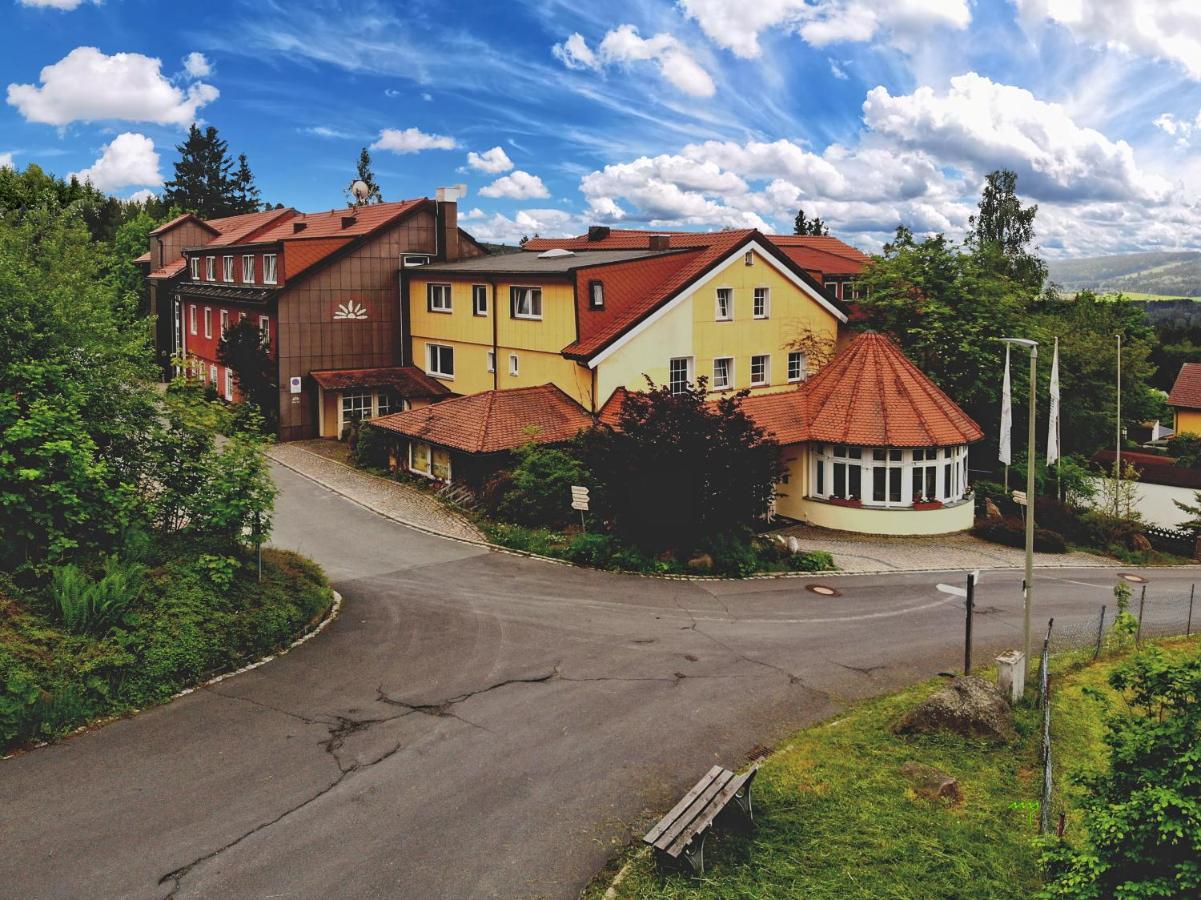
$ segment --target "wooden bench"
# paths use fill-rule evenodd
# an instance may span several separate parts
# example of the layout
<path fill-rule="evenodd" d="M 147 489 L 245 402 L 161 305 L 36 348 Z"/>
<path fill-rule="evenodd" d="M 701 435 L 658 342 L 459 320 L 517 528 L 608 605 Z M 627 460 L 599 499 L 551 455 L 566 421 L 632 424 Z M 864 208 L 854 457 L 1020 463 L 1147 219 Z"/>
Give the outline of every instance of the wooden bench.
<path fill-rule="evenodd" d="M 658 862 L 664 866 L 678 865 L 681 856 L 689 865 L 695 875 L 703 874 L 703 849 L 706 835 L 716 819 L 727 810 L 736 811 L 741 825 L 748 829 L 754 826 L 751 793 L 751 786 L 758 769 L 757 765 L 740 775 L 716 765 L 644 836 L 644 841 L 655 849 Z"/>

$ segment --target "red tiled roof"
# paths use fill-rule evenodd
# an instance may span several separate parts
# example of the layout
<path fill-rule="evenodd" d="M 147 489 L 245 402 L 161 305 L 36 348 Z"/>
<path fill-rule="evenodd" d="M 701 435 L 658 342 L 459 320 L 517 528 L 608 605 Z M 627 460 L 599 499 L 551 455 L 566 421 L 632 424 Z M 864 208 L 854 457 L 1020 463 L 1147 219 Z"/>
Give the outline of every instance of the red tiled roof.
<path fill-rule="evenodd" d="M 185 259 L 181 257 L 173 262 L 167 264 L 149 273 L 147 277 L 155 279 L 174 277 L 184 271 L 186 263 Z"/>
<path fill-rule="evenodd" d="M 766 430 L 782 445 L 805 442 L 810 439 L 802 386 L 778 393 L 753 395 L 742 400 L 741 406 L 744 412 L 758 425 Z"/>
<path fill-rule="evenodd" d="M 207 247 L 228 246 L 249 242 L 281 220 L 289 220 L 299 214 L 293 209 L 270 210 L 217 219 L 208 220 L 208 224 L 218 230 L 220 234 L 206 245 Z"/>
<path fill-rule="evenodd" d="M 626 398 L 630 392 L 624 387 L 618 387 L 613 392 L 597 414 L 598 422 L 617 428 L 619 422 L 620 412 Z"/>
<path fill-rule="evenodd" d="M 430 202 L 424 198 L 376 204 L 353 208 L 348 207 L 315 213 L 299 213 L 294 216 L 257 236 L 256 241 L 302 240 L 318 238 L 351 238 L 364 235 L 411 211 L 419 205 Z M 341 221 L 345 217 L 354 217 L 354 223 L 344 228 Z M 296 232 L 295 227 L 300 224 L 304 225 L 303 230 Z"/>
<path fill-rule="evenodd" d="M 217 234 L 219 234 L 219 230 L 199 217 L 192 213 L 185 213 L 151 230 L 150 234 L 158 234 L 169 230 L 187 220 L 191 220 Z"/>
<path fill-rule="evenodd" d="M 351 242 L 352 238 L 330 238 L 324 239 L 285 242 L 282 277 L 285 282 L 298 276 L 304 271 L 337 251 Z"/>
<path fill-rule="evenodd" d="M 534 387 L 488 391 L 447 400 L 430 405 L 373 419 L 370 424 L 398 434 L 469 453 L 491 453 L 512 450 L 532 440 L 542 443 L 555 443 L 569 440 L 592 423 L 591 415 L 552 383 Z"/>
<path fill-rule="evenodd" d="M 1168 398 L 1168 405 L 1175 407 L 1189 409 L 1201 409 L 1201 363 L 1184 363 L 1181 368 L 1174 383 Z"/>
<path fill-rule="evenodd" d="M 403 367 L 386 367 L 359 369 L 330 370 L 314 371 L 309 373 L 323 389 L 339 391 L 360 388 L 391 387 L 400 397 L 410 399 L 449 396 L 450 390 L 417 367 L 408 366 Z"/>
<path fill-rule="evenodd" d="M 856 275 L 861 272 L 870 258 L 855 251 L 863 259 L 860 259 L 819 248 L 798 245 L 780 244 L 775 237 L 773 240 L 790 259 L 799 266 L 807 270 L 819 273 L 823 276 L 834 275 Z"/>
<path fill-rule="evenodd" d="M 135 259 L 134 263 L 150 263 L 151 255 L 149 251 L 147 251 Z"/>

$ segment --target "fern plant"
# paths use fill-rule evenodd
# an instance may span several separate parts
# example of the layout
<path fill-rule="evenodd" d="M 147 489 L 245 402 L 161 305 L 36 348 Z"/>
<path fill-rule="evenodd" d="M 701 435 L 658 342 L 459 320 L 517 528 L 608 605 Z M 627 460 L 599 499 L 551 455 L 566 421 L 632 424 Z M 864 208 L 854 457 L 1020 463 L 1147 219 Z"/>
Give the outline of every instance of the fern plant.
<path fill-rule="evenodd" d="M 103 635 L 120 621 L 126 609 L 142 592 L 144 569 L 139 565 L 122 563 L 115 555 L 105 559 L 101 578 L 94 580 L 73 563 L 53 569 L 50 590 L 65 626 L 71 633 Z"/>

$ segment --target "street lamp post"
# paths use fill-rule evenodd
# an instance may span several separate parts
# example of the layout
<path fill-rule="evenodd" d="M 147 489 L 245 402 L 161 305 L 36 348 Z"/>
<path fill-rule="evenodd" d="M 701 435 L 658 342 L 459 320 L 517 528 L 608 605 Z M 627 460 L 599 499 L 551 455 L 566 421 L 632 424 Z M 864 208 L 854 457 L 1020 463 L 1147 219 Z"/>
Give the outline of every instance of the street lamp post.
<path fill-rule="evenodd" d="M 1037 369 L 1037 358 L 1038 342 L 1029 339 L 1015 338 L 1002 338 L 1005 343 L 1030 349 L 1030 369 L 1029 374 L 1030 388 L 1028 422 L 1027 476 L 1026 495 L 1024 607 L 1024 653 L 1027 668 L 1030 664 L 1031 638 L 1031 612 L 1033 600 L 1033 546 L 1034 542 L 1035 458 Z"/>

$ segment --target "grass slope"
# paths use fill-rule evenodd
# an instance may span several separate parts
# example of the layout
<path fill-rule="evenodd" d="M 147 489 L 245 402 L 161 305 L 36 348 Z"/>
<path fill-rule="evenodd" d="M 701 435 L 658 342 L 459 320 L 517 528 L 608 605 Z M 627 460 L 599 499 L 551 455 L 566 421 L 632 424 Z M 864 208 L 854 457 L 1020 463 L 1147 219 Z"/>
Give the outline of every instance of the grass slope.
<path fill-rule="evenodd" d="M 651 856 L 632 850 L 632 863 L 614 893 L 621 898 L 1014 898 L 1030 896 L 1040 885 L 1036 834 L 1041 771 L 1037 754 L 1040 714 L 1032 708 L 1018 708 L 1015 721 L 1021 738 L 1017 747 L 999 747 L 947 736 L 895 737 L 890 727 L 905 712 L 943 683 L 937 680 L 858 705 L 836 720 L 802 731 L 764 764 L 755 784 L 757 831 L 752 840 L 716 832 L 705 845 L 706 877 L 658 874 Z M 1103 727 L 1104 705 L 1084 695 L 1085 688 L 1098 689 L 1116 701 L 1105 680 L 1118 660 L 1105 660 L 1065 674 L 1056 679 L 1053 730 L 1058 789 L 1068 813 L 1068 837 L 1078 839 L 1084 828 L 1078 811 L 1079 791 L 1065 777 L 1068 772 L 1104 766 Z M 910 760 L 936 767 L 958 778 L 964 799 L 958 805 L 918 798 L 899 769 Z M 602 897 L 614 873 L 611 868 L 589 890 L 587 897 Z M 1201 645 L 1196 639 L 1171 645 L 1195 652 Z"/>

